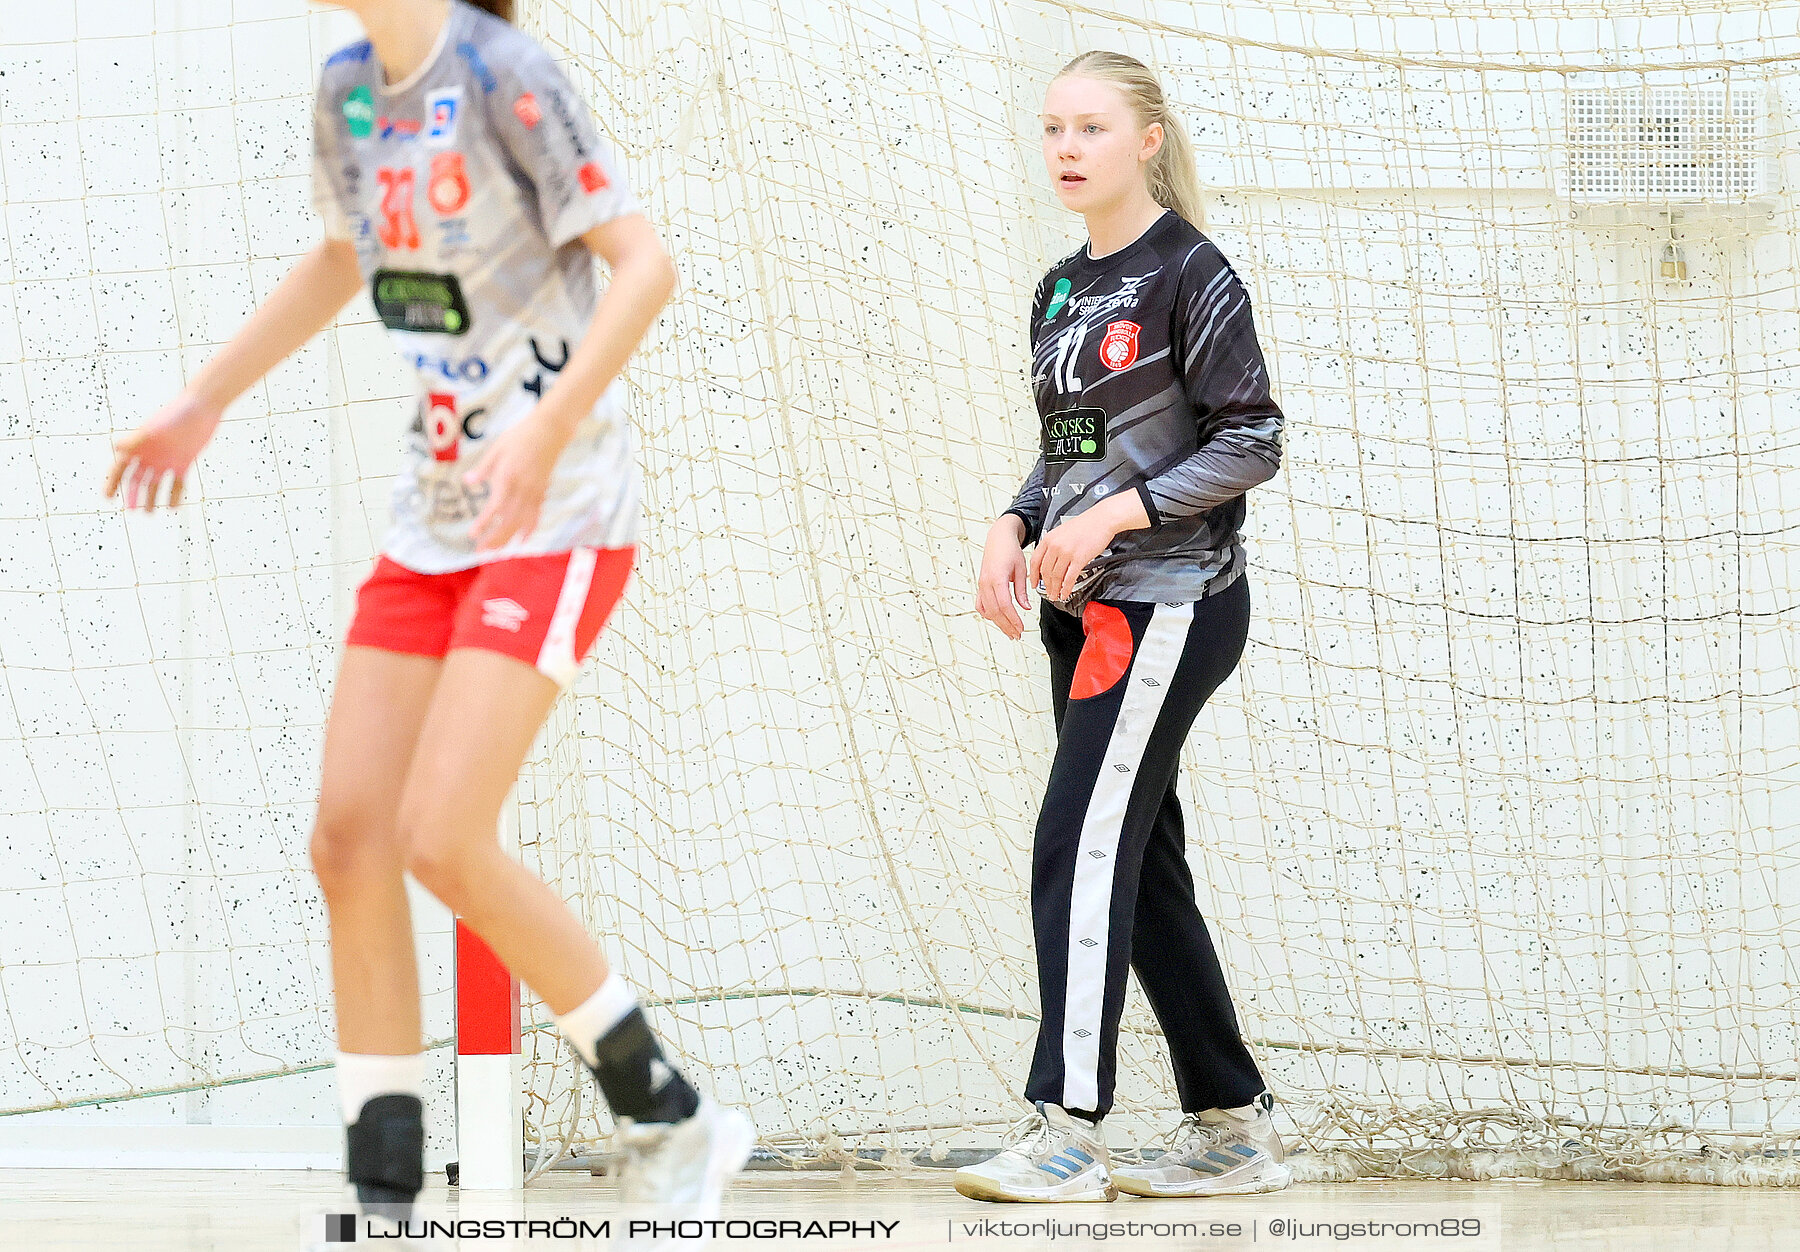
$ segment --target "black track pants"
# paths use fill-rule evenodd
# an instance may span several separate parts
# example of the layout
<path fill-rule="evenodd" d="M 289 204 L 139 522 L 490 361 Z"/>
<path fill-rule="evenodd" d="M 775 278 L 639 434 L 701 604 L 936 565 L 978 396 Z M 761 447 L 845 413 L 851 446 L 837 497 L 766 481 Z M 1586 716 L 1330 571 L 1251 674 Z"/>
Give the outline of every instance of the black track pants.
<path fill-rule="evenodd" d="M 1200 708 L 1238 663 L 1247 635 L 1251 599 L 1245 578 L 1231 587 L 1195 604 L 1158 604 L 1103 600 L 1091 602 L 1080 619 L 1045 603 L 1040 628 L 1050 661 L 1058 744 L 1036 833 L 1031 894 L 1043 1013 L 1026 1096 L 1095 1118 L 1110 1111 L 1115 1083 L 1116 1049 L 1128 964 L 1135 972 L 1165 1033 L 1184 1111 L 1243 1106 L 1266 1087 L 1241 1037 L 1222 969 L 1195 901 L 1176 786 L 1180 752 Z"/>

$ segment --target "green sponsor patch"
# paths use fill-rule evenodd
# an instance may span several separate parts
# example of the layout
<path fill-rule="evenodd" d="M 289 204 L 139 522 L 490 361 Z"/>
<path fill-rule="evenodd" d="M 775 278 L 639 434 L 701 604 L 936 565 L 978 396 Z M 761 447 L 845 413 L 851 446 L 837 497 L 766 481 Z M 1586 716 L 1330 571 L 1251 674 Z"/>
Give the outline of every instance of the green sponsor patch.
<path fill-rule="evenodd" d="M 1053 319 L 1065 304 L 1070 294 L 1071 288 L 1071 282 L 1068 278 L 1058 279 L 1054 287 L 1051 301 L 1043 317 L 1046 322 Z"/>
<path fill-rule="evenodd" d="M 1042 425 L 1042 451 L 1046 461 L 1097 461 L 1105 458 L 1107 444 L 1107 427 L 1105 411 L 1097 407 L 1087 406 L 1063 410 L 1044 417 Z"/>
<path fill-rule="evenodd" d="M 371 89 L 366 85 L 359 85 L 351 90 L 345 98 L 342 109 L 349 132 L 353 138 L 362 139 L 371 135 L 375 121 L 375 112 Z"/>
<path fill-rule="evenodd" d="M 382 322 L 391 329 L 458 335 L 466 333 L 470 325 L 470 315 L 457 279 L 454 275 L 382 269 L 375 273 L 372 283 L 373 301 Z"/>

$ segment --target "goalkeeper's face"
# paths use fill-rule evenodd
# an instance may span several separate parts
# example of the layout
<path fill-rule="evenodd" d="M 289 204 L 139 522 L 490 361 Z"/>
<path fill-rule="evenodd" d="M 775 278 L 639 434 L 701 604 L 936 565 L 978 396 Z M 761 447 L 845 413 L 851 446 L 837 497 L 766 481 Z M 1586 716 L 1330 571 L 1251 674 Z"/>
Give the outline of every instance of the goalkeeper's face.
<path fill-rule="evenodd" d="M 1113 83 L 1070 73 L 1055 80 L 1048 91 L 1041 116 L 1043 158 L 1054 189 L 1065 207 L 1084 214 L 1103 212 L 1146 191 L 1148 162 L 1160 146 L 1161 127 L 1141 127 L 1123 90 Z"/>

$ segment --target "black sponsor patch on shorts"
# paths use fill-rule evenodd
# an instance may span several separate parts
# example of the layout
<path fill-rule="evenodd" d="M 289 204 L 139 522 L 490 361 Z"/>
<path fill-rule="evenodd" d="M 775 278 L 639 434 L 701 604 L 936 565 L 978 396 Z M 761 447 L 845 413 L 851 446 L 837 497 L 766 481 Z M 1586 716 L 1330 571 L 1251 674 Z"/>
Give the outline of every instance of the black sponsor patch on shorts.
<path fill-rule="evenodd" d="M 1046 461 L 1099 461 L 1105 459 L 1107 447 L 1107 418 L 1103 408 L 1084 406 L 1059 411 L 1045 416 L 1042 422 L 1042 453 Z"/>
<path fill-rule="evenodd" d="M 372 290 L 374 305 L 384 325 L 391 329 L 457 335 L 465 334 L 470 328 L 471 318 L 456 275 L 382 269 L 373 275 Z"/>

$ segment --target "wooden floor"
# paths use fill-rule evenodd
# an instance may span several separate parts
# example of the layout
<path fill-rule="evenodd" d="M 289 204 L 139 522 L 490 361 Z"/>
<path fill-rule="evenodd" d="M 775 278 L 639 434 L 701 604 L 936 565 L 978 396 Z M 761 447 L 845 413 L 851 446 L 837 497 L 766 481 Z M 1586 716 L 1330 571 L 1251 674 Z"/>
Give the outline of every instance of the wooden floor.
<path fill-rule="evenodd" d="M 966 1200 L 951 1191 L 947 1174 L 882 1175 L 753 1171 L 727 1199 L 726 1216 L 897 1222 L 891 1238 L 781 1240 L 782 1246 L 924 1248 L 967 1243 L 989 1248 L 1094 1247 L 1087 1237 L 1005 1236 L 975 1222 L 1199 1223 L 1199 1233 L 1118 1234 L 1105 1242 L 1131 1247 L 1427 1249 L 1616 1252 L 1793 1252 L 1800 1247 L 1800 1192 L 1675 1185 L 1515 1182 L 1378 1182 L 1301 1185 L 1279 1195 L 1198 1201 L 1147 1201 L 1124 1198 L 1110 1205 L 989 1205 Z M 343 1207 L 335 1175 L 301 1171 L 95 1171 L 0 1170 L 0 1248 L 249 1251 L 311 1247 L 323 1234 L 321 1214 Z M 425 1211 L 438 1215 L 619 1218 L 611 1183 L 576 1172 L 554 1172 L 527 1189 L 524 1199 L 499 1193 L 457 1195 L 433 1175 L 425 1197 Z M 1420 1222 L 1451 1217 L 1501 1224 L 1497 1239 L 1272 1238 L 1270 1222 Z M 485 1239 L 437 1246 L 539 1248 L 589 1246 L 567 1242 Z M 720 1239 L 712 1247 L 769 1248 L 777 1241 Z M 1240 1225 L 1236 1237 L 1207 1233 L 1214 1222 Z"/>

